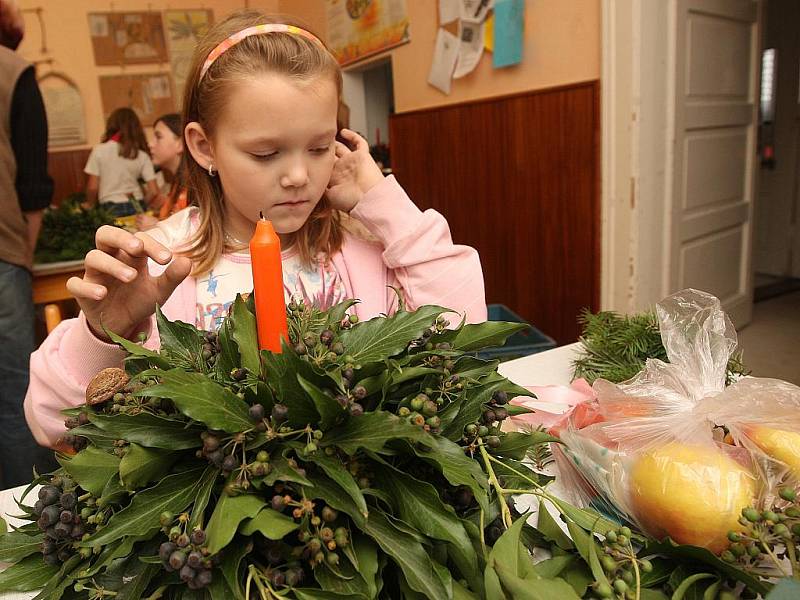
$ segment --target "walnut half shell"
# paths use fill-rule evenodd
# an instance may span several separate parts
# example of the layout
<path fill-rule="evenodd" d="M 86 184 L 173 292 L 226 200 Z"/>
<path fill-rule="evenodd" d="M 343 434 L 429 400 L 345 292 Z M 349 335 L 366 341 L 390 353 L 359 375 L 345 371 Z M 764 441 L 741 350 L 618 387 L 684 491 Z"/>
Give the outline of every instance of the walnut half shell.
<path fill-rule="evenodd" d="M 130 379 L 126 372 L 120 368 L 106 368 L 99 372 L 91 381 L 87 387 L 86 392 L 86 404 L 91 406 L 103 403 L 110 399 L 127 385 Z"/>

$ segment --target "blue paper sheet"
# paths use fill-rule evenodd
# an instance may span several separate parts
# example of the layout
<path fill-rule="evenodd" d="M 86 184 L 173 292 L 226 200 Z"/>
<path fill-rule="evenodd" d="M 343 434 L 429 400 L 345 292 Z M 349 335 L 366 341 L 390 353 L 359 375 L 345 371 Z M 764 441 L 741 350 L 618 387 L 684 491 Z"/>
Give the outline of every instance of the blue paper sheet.
<path fill-rule="evenodd" d="M 524 0 L 496 0 L 494 11 L 494 34 L 493 67 L 498 68 L 519 64 L 522 60 L 524 17 Z"/>

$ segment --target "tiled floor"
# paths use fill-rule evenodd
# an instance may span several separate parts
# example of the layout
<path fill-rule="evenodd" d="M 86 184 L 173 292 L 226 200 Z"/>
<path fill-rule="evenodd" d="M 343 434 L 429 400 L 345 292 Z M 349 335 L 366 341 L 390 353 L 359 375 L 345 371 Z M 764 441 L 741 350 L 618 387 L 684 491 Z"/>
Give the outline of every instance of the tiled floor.
<path fill-rule="evenodd" d="M 744 363 L 751 369 L 754 376 L 778 378 L 800 385 L 800 292 L 794 292 L 754 304 L 753 321 L 739 331 L 739 347 L 743 349 Z"/>

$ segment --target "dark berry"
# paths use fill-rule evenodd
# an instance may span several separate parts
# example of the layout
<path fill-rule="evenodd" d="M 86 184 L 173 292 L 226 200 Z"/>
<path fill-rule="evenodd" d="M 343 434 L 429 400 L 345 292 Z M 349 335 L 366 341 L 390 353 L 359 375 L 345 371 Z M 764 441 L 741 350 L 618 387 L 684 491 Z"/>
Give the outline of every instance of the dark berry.
<path fill-rule="evenodd" d="M 321 514 L 322 519 L 326 522 L 330 523 L 334 521 L 338 518 L 338 512 L 327 506 L 322 509 Z"/>
<path fill-rule="evenodd" d="M 56 551 L 57 547 L 55 541 L 48 539 L 43 539 L 41 546 L 41 550 L 43 554 L 50 554 Z"/>
<path fill-rule="evenodd" d="M 498 421 L 502 421 L 508 418 L 509 415 L 507 409 L 503 407 L 496 407 L 493 411 L 497 420 Z"/>
<path fill-rule="evenodd" d="M 327 346 L 329 346 L 333 340 L 334 336 L 334 332 L 330 330 L 324 330 L 320 335 L 320 342 Z"/>
<path fill-rule="evenodd" d="M 187 560 L 187 565 L 193 569 L 198 569 L 202 566 L 204 558 L 201 552 L 193 551 L 188 554 Z"/>
<path fill-rule="evenodd" d="M 249 409 L 249 418 L 255 422 L 261 421 L 265 416 L 265 411 L 263 405 L 259 404 L 253 404 Z"/>
<path fill-rule="evenodd" d="M 60 512 L 57 506 L 52 505 L 50 506 L 46 506 L 42 511 L 39 521 L 44 524 L 43 529 L 49 527 L 59 521 Z"/>
<path fill-rule="evenodd" d="M 286 576 L 286 585 L 291 587 L 296 586 L 302 582 L 304 575 L 303 570 L 298 568 L 287 569 Z"/>
<path fill-rule="evenodd" d="M 361 385 L 356 385 L 353 389 L 353 396 L 358 400 L 364 399 L 367 395 L 367 391 L 365 387 Z"/>
<path fill-rule="evenodd" d="M 169 557 L 169 564 L 172 569 L 177 570 L 182 569 L 186 562 L 187 557 L 185 553 L 179 550 L 175 550 Z"/>
<path fill-rule="evenodd" d="M 214 435 L 209 434 L 205 437 L 203 442 L 204 450 L 208 453 L 212 452 L 218 449 L 220 444 L 219 438 Z"/>
<path fill-rule="evenodd" d="M 207 454 L 207 459 L 213 464 L 218 467 L 221 467 L 224 458 L 224 454 L 221 449 L 217 449 Z"/>
<path fill-rule="evenodd" d="M 272 585 L 277 587 L 281 587 L 285 585 L 286 581 L 285 574 L 281 571 L 277 570 L 272 572 L 271 579 Z"/>
<path fill-rule="evenodd" d="M 237 468 L 240 464 L 238 460 L 235 456 L 231 455 L 227 455 L 224 459 L 222 463 L 222 469 L 228 471 L 232 471 Z"/>
<path fill-rule="evenodd" d="M 242 381 L 246 378 L 247 374 L 247 369 L 243 368 L 237 368 L 232 370 L 231 377 L 236 381 Z"/>
<path fill-rule="evenodd" d="M 177 544 L 179 548 L 184 548 L 189 545 L 190 541 L 189 537 L 184 532 L 177 537 L 176 544 Z"/>
<path fill-rule="evenodd" d="M 60 522 L 67 524 L 72 523 L 73 519 L 74 516 L 72 512 L 68 510 L 64 510 L 60 512 L 59 518 Z"/>
<path fill-rule="evenodd" d="M 271 504 L 273 509 L 277 511 L 282 511 L 286 506 L 284 496 L 280 495 L 275 495 L 272 499 Z"/>
<path fill-rule="evenodd" d="M 194 569 L 187 564 L 180 569 L 179 575 L 182 581 L 187 583 L 195 579 L 196 573 L 195 569 Z"/>
<path fill-rule="evenodd" d="M 500 390 L 495 392 L 492 397 L 496 404 L 501 405 L 505 405 L 508 401 L 508 394 L 504 391 Z"/>
<path fill-rule="evenodd" d="M 71 510 L 77 503 L 77 499 L 76 495 L 72 492 L 67 492 L 60 495 L 60 503 L 63 509 Z"/>
<path fill-rule="evenodd" d="M 202 545 L 206 540 L 206 532 L 201 529 L 196 529 L 192 531 L 190 538 L 192 544 L 198 545 Z"/>
<path fill-rule="evenodd" d="M 165 542 L 160 545 L 159 550 L 159 556 L 162 561 L 166 563 L 168 562 L 173 552 L 177 551 L 177 546 L 171 542 Z"/>
<path fill-rule="evenodd" d="M 43 486 L 39 491 L 38 496 L 41 501 L 46 505 L 50 505 L 55 504 L 59 500 L 60 496 L 60 491 L 57 487 L 53 486 Z"/>
<path fill-rule="evenodd" d="M 211 570 L 205 569 L 197 573 L 195 580 L 196 585 L 200 587 L 208 587 L 212 583 L 213 579 L 213 575 Z"/>
<path fill-rule="evenodd" d="M 364 411 L 363 407 L 361 404 L 354 402 L 349 406 L 349 411 L 352 416 L 357 417 L 363 415 Z"/>
<path fill-rule="evenodd" d="M 274 420 L 279 423 L 285 421 L 288 415 L 288 406 L 279 403 L 274 405 L 272 410 L 271 415 Z"/>
<path fill-rule="evenodd" d="M 44 561 L 47 565 L 54 566 L 58 566 L 61 562 L 58 557 L 56 553 L 44 554 Z"/>
<path fill-rule="evenodd" d="M 60 522 L 55 525 L 54 529 L 57 538 L 60 539 L 66 538 L 71 536 L 72 529 L 72 525 Z"/>
<path fill-rule="evenodd" d="M 37 517 L 41 515 L 41 513 L 45 506 L 43 502 L 41 500 L 37 500 L 33 508 L 33 514 Z"/>

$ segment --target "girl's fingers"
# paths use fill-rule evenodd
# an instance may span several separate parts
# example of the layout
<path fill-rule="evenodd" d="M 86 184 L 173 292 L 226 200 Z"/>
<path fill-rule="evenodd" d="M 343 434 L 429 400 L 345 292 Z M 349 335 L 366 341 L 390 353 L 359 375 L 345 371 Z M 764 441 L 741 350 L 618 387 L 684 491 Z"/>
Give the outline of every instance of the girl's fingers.
<path fill-rule="evenodd" d="M 95 237 L 96 247 L 99 250 L 115 256 L 120 249 L 132 255 L 141 251 L 142 242 L 132 234 L 120 228 L 112 226 L 104 225 L 97 230 Z"/>
<path fill-rule="evenodd" d="M 352 152 L 346 145 L 341 142 L 337 141 L 335 143 L 335 155 L 337 158 L 341 158 Z"/>
<path fill-rule="evenodd" d="M 97 249 L 93 249 L 87 255 L 85 261 L 86 276 L 90 281 L 99 275 L 103 278 L 109 276 L 121 282 L 126 283 L 133 281 L 138 274 L 137 270 L 107 253 Z"/>
<path fill-rule="evenodd" d="M 163 304 L 171 295 L 174 290 L 191 272 L 192 264 L 191 260 L 185 257 L 178 256 L 173 260 L 162 274 L 156 281 L 159 296 L 158 303 Z"/>
<path fill-rule="evenodd" d="M 78 277 L 71 277 L 66 284 L 67 290 L 77 299 L 88 299 L 98 301 L 103 299 L 107 293 L 107 287 L 98 284 L 90 282 Z"/>
<path fill-rule="evenodd" d="M 364 150 L 364 149 L 368 150 L 369 148 L 368 142 L 361 136 L 357 133 L 351 130 L 347 129 L 342 129 L 340 132 L 341 137 L 348 141 L 353 148 L 354 151 Z"/>
<path fill-rule="evenodd" d="M 141 241 L 143 245 L 141 253 L 137 256 L 145 257 L 148 257 L 160 264 L 165 266 L 172 258 L 172 253 L 168 248 L 147 234 L 142 232 L 138 232 L 134 236 Z M 138 255 L 135 252 L 134 257 Z"/>

